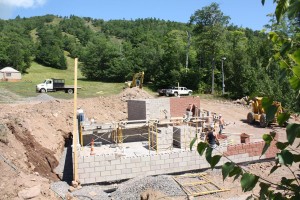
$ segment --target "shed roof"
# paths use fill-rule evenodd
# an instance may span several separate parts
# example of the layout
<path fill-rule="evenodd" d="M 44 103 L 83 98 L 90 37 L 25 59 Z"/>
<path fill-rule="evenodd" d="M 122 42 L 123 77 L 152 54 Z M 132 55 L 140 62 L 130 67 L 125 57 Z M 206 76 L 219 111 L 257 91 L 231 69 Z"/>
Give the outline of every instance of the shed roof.
<path fill-rule="evenodd" d="M 6 72 L 11 73 L 16 73 L 20 72 L 15 69 L 11 67 L 6 67 L 2 69 L 1 68 L 0 72 L 5 72 L 8 73 Z"/>

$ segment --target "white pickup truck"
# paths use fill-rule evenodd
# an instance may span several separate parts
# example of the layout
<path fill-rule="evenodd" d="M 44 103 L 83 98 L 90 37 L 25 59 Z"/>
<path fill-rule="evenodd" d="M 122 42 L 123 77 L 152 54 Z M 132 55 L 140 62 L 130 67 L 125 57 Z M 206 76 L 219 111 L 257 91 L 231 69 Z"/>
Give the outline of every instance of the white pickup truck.
<path fill-rule="evenodd" d="M 74 92 L 74 86 L 70 85 L 65 85 L 65 80 L 63 79 L 56 79 L 52 78 L 50 79 L 46 79 L 43 83 L 36 85 L 36 92 L 38 92 L 43 93 L 53 91 L 51 92 L 60 91 L 65 91 L 65 93 L 73 94 Z M 77 89 L 81 89 L 81 87 L 77 87 Z"/>
<path fill-rule="evenodd" d="M 193 91 L 188 89 L 185 87 L 173 87 L 175 88 L 167 89 L 165 93 L 166 93 L 166 96 L 174 96 L 187 95 L 191 96 Z"/>

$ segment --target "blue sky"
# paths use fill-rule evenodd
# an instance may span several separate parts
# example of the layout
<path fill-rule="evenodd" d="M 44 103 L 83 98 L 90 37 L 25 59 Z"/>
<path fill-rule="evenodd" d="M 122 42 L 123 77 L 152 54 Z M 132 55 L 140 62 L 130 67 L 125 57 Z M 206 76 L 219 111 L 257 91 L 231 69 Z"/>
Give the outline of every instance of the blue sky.
<path fill-rule="evenodd" d="M 218 3 L 222 12 L 226 15 L 231 17 L 231 23 L 238 26 L 247 27 L 257 30 L 261 30 L 264 25 L 268 23 L 269 19 L 266 15 L 274 12 L 275 6 L 272 2 L 274 0 L 267 0 L 265 6 L 261 6 L 261 0 L 0 0 L 0 18 L 5 19 L 12 19 L 19 15 L 22 17 L 41 16 L 47 14 L 52 14 L 62 16 L 69 16 L 72 14 L 82 17 L 89 17 L 106 20 L 115 19 L 132 19 L 153 17 L 160 19 L 182 22 L 187 23 L 191 15 L 197 10 L 214 2 Z"/>

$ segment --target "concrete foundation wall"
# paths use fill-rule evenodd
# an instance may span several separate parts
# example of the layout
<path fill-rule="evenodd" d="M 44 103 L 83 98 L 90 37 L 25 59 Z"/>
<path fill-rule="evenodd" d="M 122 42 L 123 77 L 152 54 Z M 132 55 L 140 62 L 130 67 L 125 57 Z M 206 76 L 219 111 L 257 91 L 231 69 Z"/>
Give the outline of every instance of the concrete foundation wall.
<path fill-rule="evenodd" d="M 188 171 L 192 170 L 205 169 L 210 167 L 204 156 L 200 157 L 197 151 L 191 151 L 179 150 L 181 151 L 167 153 L 163 153 L 152 155 L 148 155 L 129 157 L 118 157 L 114 154 L 110 154 L 89 156 L 83 156 L 79 155 L 78 160 L 78 171 L 79 179 L 82 184 L 88 184 L 100 182 L 111 181 L 133 178 L 142 175 L 153 175 L 164 174 Z M 263 140 L 262 142 L 258 142 L 246 144 L 241 144 L 230 146 L 224 149 L 224 152 L 233 162 L 240 163 L 258 160 L 262 151 L 264 144 Z M 265 155 L 260 158 L 262 159 L 275 157 L 277 150 L 273 142 Z M 223 157 L 217 166 L 220 166 L 229 160 Z"/>

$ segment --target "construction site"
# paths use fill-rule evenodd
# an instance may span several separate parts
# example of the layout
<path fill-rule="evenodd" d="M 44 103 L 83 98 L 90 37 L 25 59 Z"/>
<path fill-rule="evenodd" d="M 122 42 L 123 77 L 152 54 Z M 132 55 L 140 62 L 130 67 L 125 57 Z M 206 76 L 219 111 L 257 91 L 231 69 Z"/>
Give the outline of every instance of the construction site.
<path fill-rule="evenodd" d="M 272 168 L 277 151 L 273 143 L 266 153 L 261 157 L 264 142 L 261 135 L 275 131 L 280 140 L 285 140 L 285 129 L 274 125 L 263 129 L 256 124 L 252 125 L 247 123 L 247 114 L 251 109 L 248 105 L 235 104 L 229 101 L 206 99 L 197 96 L 161 97 L 153 96 L 138 88 L 127 88 L 117 96 L 86 99 L 78 99 L 78 109 L 82 110 L 82 116 L 77 124 L 74 124 L 72 109 L 74 105 L 71 100 L 58 100 L 44 94 L 34 98 L 21 99 L 9 104 L 3 104 L 1 111 L 3 117 L 1 121 L 1 163 L 1 190 L 0 194 L 3 199 L 192 199 L 210 198 L 215 199 L 230 199 L 239 196 L 244 200 L 247 194 L 241 191 L 239 182 L 232 179 L 223 181 L 221 171 L 217 169 L 211 170 L 209 164 L 204 157 L 200 156 L 197 151 L 197 142 L 206 141 L 206 133 L 209 126 L 213 125 L 218 132 L 218 115 L 224 116 L 226 124 L 220 139 L 220 144 L 213 152 L 214 154 L 225 155 L 231 160 L 258 174 L 267 176 L 266 171 Z M 268 178 L 273 179 L 285 172 L 280 170 Z M 222 157 L 218 167 L 228 161 Z M 72 130 L 74 126 L 78 127 L 75 135 Z M 195 138 L 196 142 L 190 147 L 191 141 Z"/>

